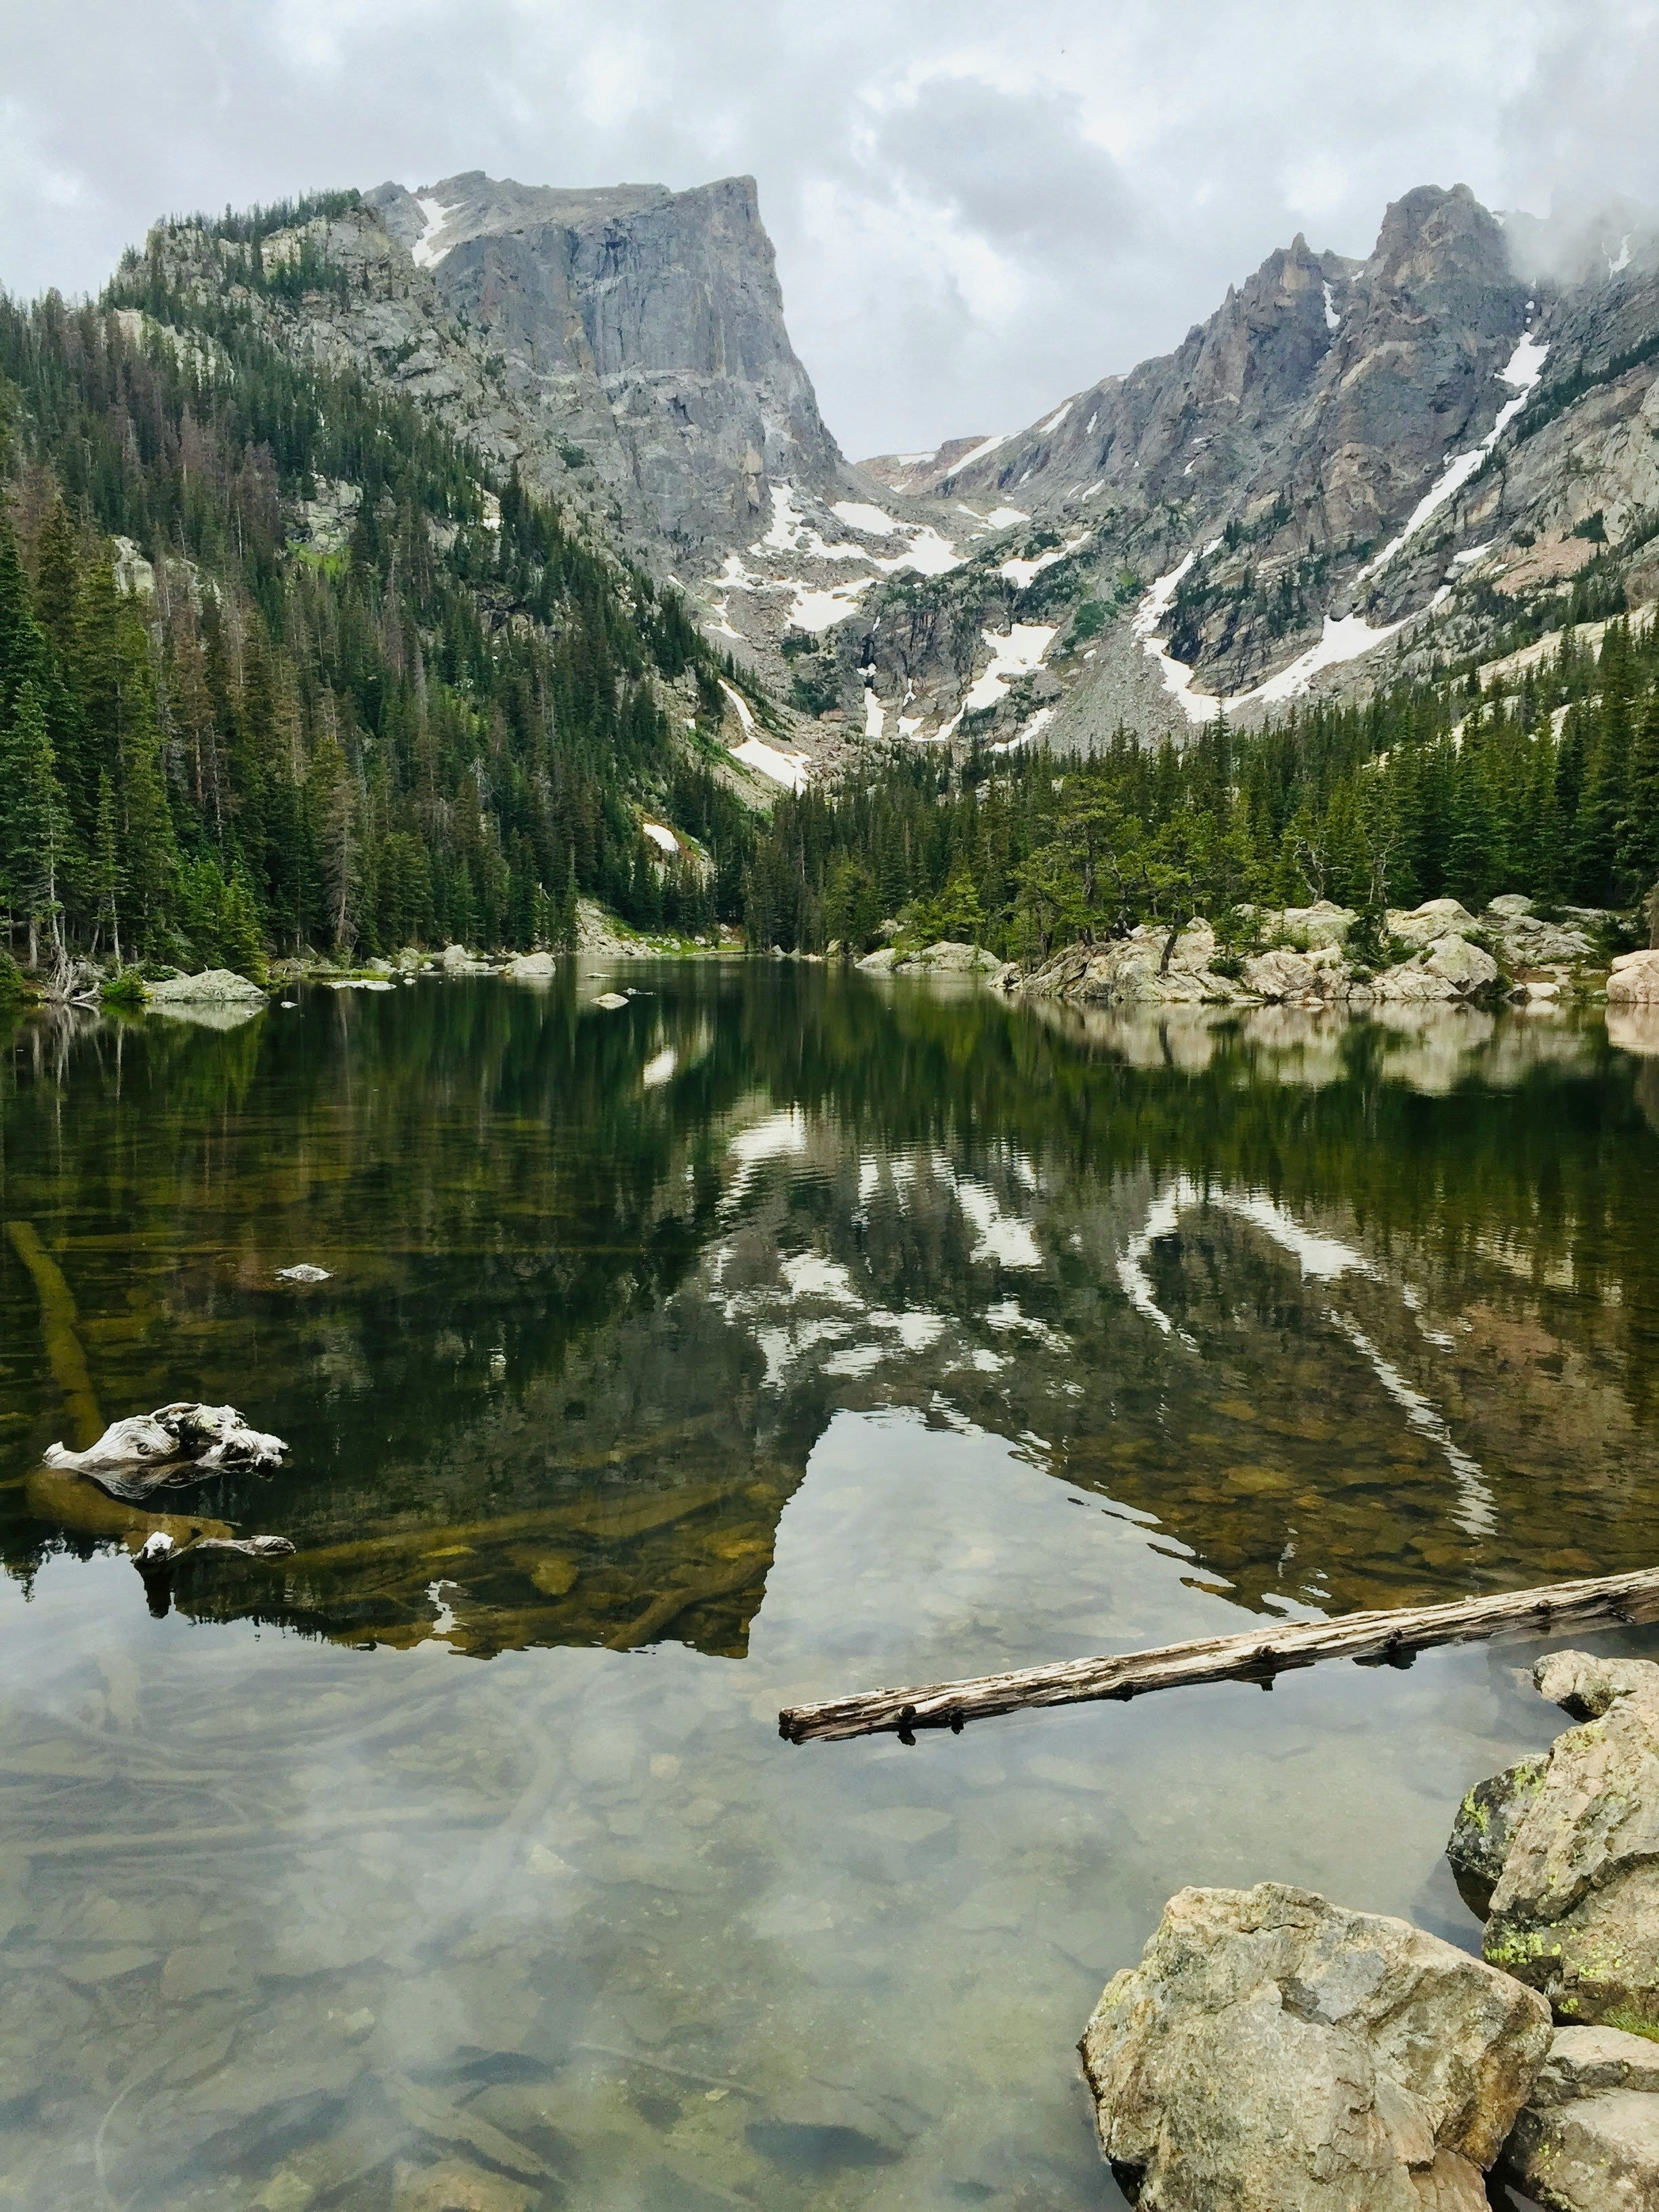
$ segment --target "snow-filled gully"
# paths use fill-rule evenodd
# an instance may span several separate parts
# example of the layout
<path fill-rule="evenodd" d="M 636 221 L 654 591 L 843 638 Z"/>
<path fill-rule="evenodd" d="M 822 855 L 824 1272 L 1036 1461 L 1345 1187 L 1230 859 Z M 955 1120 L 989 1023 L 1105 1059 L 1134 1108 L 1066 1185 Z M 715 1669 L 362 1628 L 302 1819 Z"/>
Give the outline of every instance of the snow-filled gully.
<path fill-rule="evenodd" d="M 1200 551 L 1194 550 L 1146 592 L 1132 625 L 1146 656 L 1158 663 L 1164 689 L 1178 699 L 1188 721 L 1197 726 L 1212 720 L 1218 714 L 1254 705 L 1281 703 L 1302 694 L 1322 670 L 1361 658 L 1396 635 L 1411 617 L 1374 629 L 1358 613 L 1338 618 L 1326 614 L 1321 640 L 1278 673 L 1247 692 L 1224 696 L 1194 690 L 1194 669 L 1174 657 L 1166 641 L 1157 635 L 1181 584 L 1198 560 L 1215 551 L 1221 541 L 1214 538 Z M 1500 407 L 1492 428 L 1477 446 L 1449 458 L 1395 538 L 1359 571 L 1356 581 L 1378 574 L 1475 473 L 1530 397 L 1540 376 L 1548 348 L 1528 331 L 1518 342 L 1509 362 L 1496 375 L 1515 394 Z M 1437 605 L 1448 594 L 1443 585 L 1430 604 Z"/>

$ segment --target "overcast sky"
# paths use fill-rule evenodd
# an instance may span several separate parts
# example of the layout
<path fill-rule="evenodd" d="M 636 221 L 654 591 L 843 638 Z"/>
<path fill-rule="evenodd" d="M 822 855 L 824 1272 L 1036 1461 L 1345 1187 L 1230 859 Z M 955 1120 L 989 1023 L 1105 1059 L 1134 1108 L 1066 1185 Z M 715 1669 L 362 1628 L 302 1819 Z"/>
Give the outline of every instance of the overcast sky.
<path fill-rule="evenodd" d="M 155 215 L 394 177 L 414 186 L 473 167 L 529 183 L 695 182 L 750 171 L 777 252 L 791 333 L 849 457 L 1021 426 L 1069 391 L 1172 345 L 1271 249 L 1302 228 L 1315 246 L 1368 252 L 1385 203 L 1416 184 L 1467 182 L 1490 204 L 1547 211 L 1553 195 L 1619 191 L 1659 202 L 1659 6 L 1616 0 L 0 0 L 0 283 L 15 294 L 93 290 Z"/>

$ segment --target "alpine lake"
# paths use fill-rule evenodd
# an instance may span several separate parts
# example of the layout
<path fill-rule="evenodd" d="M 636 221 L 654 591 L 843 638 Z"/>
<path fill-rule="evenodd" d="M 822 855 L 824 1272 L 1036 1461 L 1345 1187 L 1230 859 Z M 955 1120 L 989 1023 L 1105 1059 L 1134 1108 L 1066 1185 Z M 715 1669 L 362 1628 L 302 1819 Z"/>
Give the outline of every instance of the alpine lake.
<path fill-rule="evenodd" d="M 1073 2045 L 1097 1996 L 1182 1885 L 1285 1881 L 1478 1944 L 1441 1856 L 1461 1793 L 1564 1725 L 1528 1685 L 1536 1642 L 1443 1650 L 1404 1669 L 1326 1665 L 1279 1680 L 1012 1716 L 946 1733 L 793 1747 L 778 1736 L 781 1705 L 1334 1613 L 1624 1571 L 1659 1562 L 1659 1022 L 1457 1010 L 1382 1023 L 1295 1012 L 1093 1014 L 775 962 L 297 991 L 246 1019 L 32 1015 L 0 1031 L 0 2197 L 17 2212 L 546 2212 L 1121 2206 L 1097 2149 Z M 146 1512 L 41 1464 L 46 1446 L 179 1398 L 229 1402 L 290 1446 L 280 1471 L 170 1492 Z M 155 1528 L 289 1537 L 293 1558 L 185 1559 L 158 1618 L 130 1553 Z M 1578 1639 L 1659 1656 L 1659 1631 Z"/>

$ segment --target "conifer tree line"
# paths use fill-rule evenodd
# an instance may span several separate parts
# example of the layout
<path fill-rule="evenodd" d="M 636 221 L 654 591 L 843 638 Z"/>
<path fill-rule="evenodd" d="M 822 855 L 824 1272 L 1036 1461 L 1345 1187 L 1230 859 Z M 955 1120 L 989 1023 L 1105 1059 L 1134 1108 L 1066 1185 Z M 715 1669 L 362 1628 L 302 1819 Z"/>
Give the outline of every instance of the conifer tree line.
<path fill-rule="evenodd" d="M 0 906 L 1 939 L 34 965 L 77 952 L 123 962 L 258 968 L 267 953 L 312 947 L 343 958 L 450 939 L 507 948 L 572 942 L 579 892 L 641 925 L 702 932 L 740 914 L 749 811 L 714 772 L 707 740 L 673 738 L 665 684 L 690 676 L 704 725 L 718 722 L 720 665 L 673 594 L 594 552 L 516 480 L 504 483 L 493 515 L 477 460 L 407 404 L 373 396 L 356 378 L 297 367 L 232 313 L 174 301 L 175 327 L 49 298 L 33 307 L 0 306 Z M 324 556 L 290 542 L 297 505 L 332 483 L 360 488 L 348 544 Z M 640 832 L 641 807 L 654 807 L 702 844 L 706 860 L 663 862 Z M 155 306 L 154 271 L 132 280 Z"/>
<path fill-rule="evenodd" d="M 410 404 L 283 356 L 228 299 L 181 295 L 155 258 L 134 257 L 98 307 L 0 305 L 0 941 L 37 966 L 83 952 L 110 962 L 241 967 L 307 946 L 346 959 L 453 939 L 503 948 L 569 944 L 580 892 L 638 925 L 701 933 L 741 917 L 753 947 L 866 949 L 890 916 L 919 937 L 968 937 L 1020 957 L 1200 911 L 1231 929 L 1238 908 L 1333 898 L 1370 912 L 1448 894 L 1476 908 L 1505 889 L 1556 902 L 1627 908 L 1659 877 L 1659 639 L 1615 620 L 1598 659 L 1571 641 L 1498 696 L 1474 679 L 1401 685 L 1362 706 L 1310 705 L 1255 732 L 1212 726 L 1182 746 L 1143 747 L 1128 731 L 1092 757 L 896 749 L 834 785 L 779 797 L 769 820 L 752 814 L 715 768 L 721 678 L 740 679 L 703 641 L 678 596 L 592 549 L 514 477 L 489 494 L 479 460 Z M 295 532 L 301 503 L 353 486 L 348 542 L 321 553 Z M 639 828 L 644 807 L 700 842 L 705 859 L 666 866 Z M 267 226 L 256 216 L 227 236 L 252 266 Z"/>
<path fill-rule="evenodd" d="M 863 950 L 886 917 L 903 921 L 911 937 L 972 939 L 1011 957 L 1038 957 L 1071 941 L 1120 935 L 1139 922 L 1206 915 L 1243 943 L 1251 933 L 1237 909 L 1334 900 L 1368 914 L 1374 937 L 1385 908 L 1450 896 L 1477 912 L 1495 895 L 1516 891 L 1541 902 L 1628 909 L 1659 879 L 1659 632 L 1619 618 L 1607 629 L 1599 659 L 1565 631 L 1557 650 L 1506 693 L 1484 696 L 1473 672 L 1455 684 L 1403 684 L 1364 705 L 1311 704 L 1255 732 L 1209 726 L 1183 746 L 1144 747 L 1126 732 L 1093 757 L 975 752 L 956 771 L 940 757 L 920 754 L 879 778 L 853 779 L 838 793 L 808 792 L 781 800 L 750 870 L 748 921 L 751 941 L 811 950 L 836 940 Z"/>

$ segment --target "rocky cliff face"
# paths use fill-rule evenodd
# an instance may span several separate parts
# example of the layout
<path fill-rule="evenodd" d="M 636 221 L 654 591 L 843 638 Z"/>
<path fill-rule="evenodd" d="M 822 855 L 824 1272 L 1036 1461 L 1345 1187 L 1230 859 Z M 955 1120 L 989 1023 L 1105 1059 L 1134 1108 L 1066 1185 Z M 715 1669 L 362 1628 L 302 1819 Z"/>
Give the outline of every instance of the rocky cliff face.
<path fill-rule="evenodd" d="M 846 467 L 819 415 L 811 382 L 789 344 L 770 242 L 761 222 L 753 179 L 736 177 L 678 194 L 653 185 L 583 191 L 527 187 L 468 172 L 416 195 L 388 183 L 336 218 L 318 219 L 264 241 L 265 270 L 301 261 L 347 280 L 260 303 L 279 337 L 416 397 L 501 466 L 516 463 L 532 480 L 599 520 L 657 568 L 701 547 L 739 543 L 765 518 L 767 479 L 788 478 L 816 491 L 842 483 Z M 216 251 L 207 233 L 172 227 L 156 234 L 167 258 L 186 267 Z"/>
<path fill-rule="evenodd" d="M 1097 741 L 1123 720 L 1148 735 L 1275 711 L 1303 694 L 1370 686 L 1397 671 L 1487 656 L 1516 614 L 1544 613 L 1583 583 L 1644 603 L 1659 593 L 1659 227 L 1626 205 L 1580 222 L 1498 218 L 1462 186 L 1413 190 L 1389 208 L 1369 258 L 1314 252 L 1301 236 L 1275 252 L 1174 351 L 1063 400 L 1026 431 L 847 465 L 819 415 L 810 380 L 793 351 L 752 181 L 732 179 L 678 194 L 652 185 L 584 191 L 526 187 L 469 172 L 417 193 L 384 185 L 357 206 L 265 239 L 264 268 L 311 278 L 240 293 L 283 341 L 420 399 L 500 470 L 515 465 L 622 550 L 683 583 L 709 637 L 757 667 L 814 765 L 840 761 L 867 738 Z M 185 225 L 152 240 L 175 274 L 225 283 L 225 241 Z"/>
<path fill-rule="evenodd" d="M 754 179 L 737 177 L 678 194 L 652 185 L 579 192 L 497 183 L 474 171 L 416 197 L 392 184 L 369 195 L 368 204 L 416 266 L 428 270 L 439 301 L 495 373 L 530 434 L 577 470 L 562 448 L 574 446 L 622 510 L 674 549 L 733 540 L 765 512 L 765 480 L 791 477 L 816 490 L 839 480 L 844 466 L 787 337 L 770 241 L 761 223 Z"/>
<path fill-rule="evenodd" d="M 1165 567 L 1194 553 L 1172 615 L 1171 651 L 1204 672 L 1206 692 L 1245 690 L 1284 663 L 1331 607 L 1350 612 L 1356 574 L 1407 520 L 1451 455 L 1479 445 L 1514 392 L 1502 379 L 1529 325 L 1528 291 L 1511 270 L 1503 228 L 1466 189 L 1414 191 L 1389 209 L 1373 254 L 1362 263 L 1311 251 L 1302 237 L 1274 254 L 1174 352 L 1072 398 L 1036 428 L 1009 439 L 943 480 L 945 494 L 1000 496 L 1032 514 L 1142 544 Z M 1383 609 L 1411 570 L 1393 556 Z"/>
<path fill-rule="evenodd" d="M 908 696 L 915 732 L 1094 742 L 1124 720 L 1145 732 L 1183 733 L 1219 710 L 1248 720 L 1309 693 L 1369 688 L 1398 672 L 1490 657 L 1517 615 L 1556 628 L 1577 588 L 1602 614 L 1622 588 L 1634 607 L 1659 590 L 1659 222 L 1630 204 L 1547 222 L 1493 216 L 1463 187 L 1415 190 L 1389 208 L 1373 252 L 1361 262 L 1312 251 L 1302 237 L 1269 258 L 1174 351 L 1065 399 L 1024 432 L 863 463 L 865 474 L 984 519 L 989 533 L 931 610 L 922 653 L 890 678 Z M 885 696 L 886 662 L 917 640 L 913 608 L 866 599 L 872 623 L 855 649 Z M 1033 643 L 1019 682 L 996 696 L 986 678 L 1012 655 L 1004 636 Z"/>

